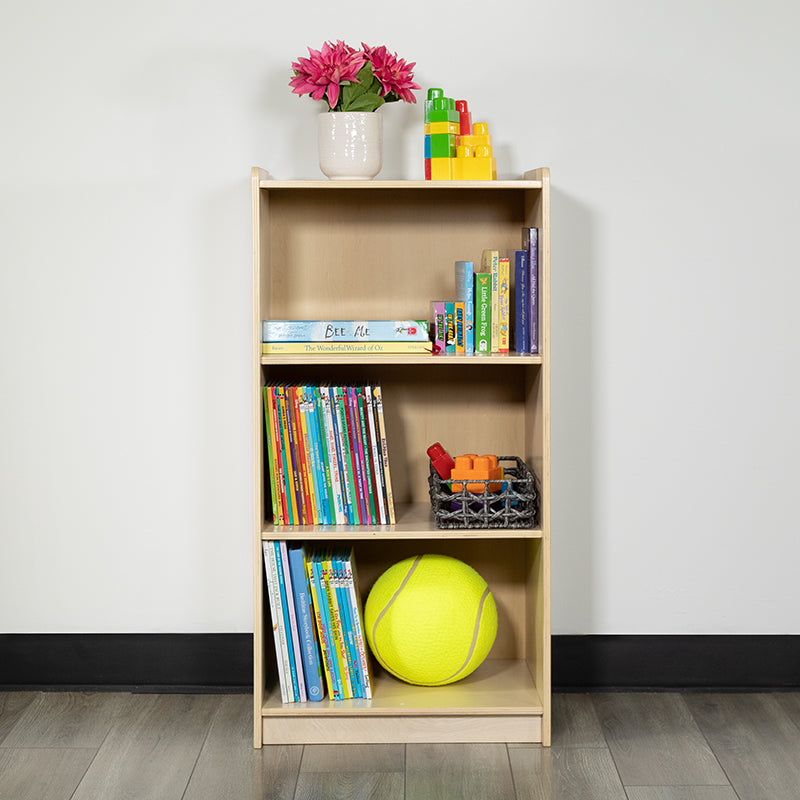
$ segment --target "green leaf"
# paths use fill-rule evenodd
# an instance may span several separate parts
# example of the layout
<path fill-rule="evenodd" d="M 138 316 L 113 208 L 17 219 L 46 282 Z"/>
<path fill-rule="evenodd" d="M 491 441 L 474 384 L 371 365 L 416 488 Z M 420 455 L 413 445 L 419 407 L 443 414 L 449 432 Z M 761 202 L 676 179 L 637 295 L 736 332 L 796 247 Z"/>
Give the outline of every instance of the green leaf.
<path fill-rule="evenodd" d="M 348 107 L 341 109 L 345 111 L 359 111 L 370 112 L 375 110 L 384 104 L 384 99 L 378 95 L 374 94 L 363 94 L 353 100 Z"/>

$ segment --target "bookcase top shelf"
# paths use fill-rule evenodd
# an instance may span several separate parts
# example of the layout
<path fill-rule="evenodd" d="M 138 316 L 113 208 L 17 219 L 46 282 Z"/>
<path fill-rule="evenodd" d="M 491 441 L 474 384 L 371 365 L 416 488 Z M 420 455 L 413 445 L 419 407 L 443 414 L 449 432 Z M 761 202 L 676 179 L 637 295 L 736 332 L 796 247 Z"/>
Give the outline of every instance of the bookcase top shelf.
<path fill-rule="evenodd" d="M 503 190 L 533 190 L 542 189 L 542 180 L 456 181 L 394 180 L 349 181 L 313 180 L 284 180 L 260 179 L 259 187 L 270 191 L 291 190 L 384 190 L 388 189 L 395 190 L 423 189 L 428 190 L 480 190 L 484 191 Z"/>

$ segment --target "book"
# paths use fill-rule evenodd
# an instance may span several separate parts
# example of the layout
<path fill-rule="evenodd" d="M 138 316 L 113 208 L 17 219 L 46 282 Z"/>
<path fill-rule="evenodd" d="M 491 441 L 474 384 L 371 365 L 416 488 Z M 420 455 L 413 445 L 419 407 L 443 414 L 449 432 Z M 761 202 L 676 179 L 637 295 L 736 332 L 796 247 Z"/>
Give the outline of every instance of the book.
<path fill-rule="evenodd" d="M 302 666 L 302 655 L 300 646 L 291 576 L 286 542 L 281 540 L 274 542 L 277 561 L 278 579 L 283 603 L 284 617 L 290 661 L 294 696 L 296 702 L 307 702 L 307 696 Z"/>
<path fill-rule="evenodd" d="M 510 335 L 510 265 L 508 257 L 499 257 L 498 262 L 498 303 L 499 325 L 499 337 L 498 352 L 503 353 L 509 353 Z"/>
<path fill-rule="evenodd" d="M 262 343 L 262 355 L 273 355 L 322 354 L 363 354 L 367 353 L 382 354 L 388 353 L 401 354 L 413 354 L 432 353 L 431 342 L 427 341 L 384 341 L 350 342 L 277 342 Z"/>
<path fill-rule="evenodd" d="M 266 445 L 267 444 L 265 457 L 267 462 L 270 488 L 270 499 L 273 521 L 280 525 L 284 523 L 281 499 L 281 494 L 278 484 L 279 471 L 277 466 L 278 450 L 275 440 L 274 420 L 275 418 L 272 397 L 272 387 L 264 386 L 262 391 L 264 400 Z"/>
<path fill-rule="evenodd" d="M 455 350 L 456 354 L 465 355 L 465 305 L 463 301 L 456 301 L 454 305 L 455 309 Z"/>
<path fill-rule="evenodd" d="M 490 273 L 486 272 L 475 273 L 475 354 L 486 355 L 491 352 L 491 284 L 492 278 Z"/>
<path fill-rule="evenodd" d="M 522 232 L 522 248 L 528 252 L 529 264 L 528 298 L 530 341 L 530 353 L 535 354 L 539 353 L 540 344 L 539 339 L 539 266 L 538 251 L 539 229 L 535 227 L 523 227 Z"/>
<path fill-rule="evenodd" d="M 352 548 L 349 548 L 343 559 L 346 585 L 350 600 L 350 611 L 356 647 L 360 664 L 360 674 L 362 697 L 372 699 L 372 685 L 373 681 L 371 667 L 363 625 L 363 608 L 357 574 L 356 565 Z"/>
<path fill-rule="evenodd" d="M 356 408 L 355 386 L 347 386 L 345 390 L 347 423 L 351 456 L 355 471 L 355 479 L 356 493 L 358 502 L 359 518 L 361 524 L 370 524 L 370 518 L 366 500 L 366 479 L 363 455 L 361 448 L 361 441 L 359 420 Z"/>
<path fill-rule="evenodd" d="M 515 283 L 514 296 L 514 335 L 515 351 L 520 354 L 530 354 L 529 287 L 528 251 L 524 250 L 515 250 L 510 253 L 514 263 L 514 279 Z"/>
<path fill-rule="evenodd" d="M 321 701 L 325 693 L 323 672 L 321 664 L 321 657 L 306 566 L 307 558 L 305 548 L 298 544 L 288 545 L 288 554 L 301 654 L 308 701 Z"/>
<path fill-rule="evenodd" d="M 385 525 L 388 521 L 387 508 L 382 460 L 380 456 L 380 442 L 377 431 L 375 412 L 375 403 L 371 385 L 366 385 L 364 389 L 365 395 L 365 411 L 370 449 L 371 460 L 373 467 L 376 504 L 380 524 Z"/>
<path fill-rule="evenodd" d="M 322 661 L 329 697 L 334 700 L 344 699 L 336 667 L 336 661 L 328 611 L 327 598 L 321 578 L 321 552 L 315 551 L 309 554 L 307 565 L 307 572 L 311 589 L 315 619 L 319 640 L 321 645 Z"/>
<path fill-rule="evenodd" d="M 418 341 L 427 342 L 429 338 L 429 329 L 427 320 L 262 320 L 262 343 L 345 342 L 367 342 Z"/>
<path fill-rule="evenodd" d="M 430 326 L 432 349 L 435 354 L 440 354 L 445 352 L 446 344 L 446 320 L 445 301 L 441 300 L 435 300 L 430 302 L 430 312 L 431 322 Z"/>
<path fill-rule="evenodd" d="M 348 524 L 361 524 L 361 515 L 359 506 L 355 472 L 356 466 L 352 459 L 351 440 L 347 417 L 347 404 L 344 387 L 334 387 L 334 406 L 337 417 L 337 428 L 338 434 L 337 451 L 341 456 L 343 466 L 342 473 L 345 483 L 348 514 Z"/>
<path fill-rule="evenodd" d="M 465 355 L 474 355 L 474 261 L 455 261 L 455 293 L 456 301 L 464 303 L 464 349 Z"/>
<path fill-rule="evenodd" d="M 491 278 L 491 284 L 490 307 L 491 311 L 490 320 L 490 345 L 489 352 L 494 353 L 499 352 L 499 326 L 500 322 L 499 311 L 499 251 L 486 249 L 482 253 L 481 268 L 483 273 L 489 273 Z"/>
<path fill-rule="evenodd" d="M 380 447 L 383 470 L 383 474 L 389 520 L 389 524 L 396 524 L 396 519 L 391 480 L 383 406 L 382 390 L 379 385 L 373 386 L 372 394 L 375 401 L 376 413 L 376 417 L 378 424 L 378 433 L 380 440 Z"/>
<path fill-rule="evenodd" d="M 453 301 L 445 301 L 445 352 L 449 354 L 455 353 L 455 337 L 456 333 L 455 328 L 455 305 Z"/>
<path fill-rule="evenodd" d="M 357 425 L 360 435 L 360 455 L 363 460 L 365 480 L 364 489 L 366 493 L 365 502 L 367 509 L 370 524 L 375 525 L 379 524 L 379 516 L 376 504 L 374 474 L 374 466 L 371 456 L 371 452 L 366 414 L 366 396 L 365 387 L 359 386 L 355 387 L 356 411 L 358 416 Z"/>
<path fill-rule="evenodd" d="M 272 624 L 281 699 L 283 703 L 295 702 L 291 679 L 283 614 L 280 591 L 278 585 L 278 577 L 276 557 L 272 541 L 262 541 L 262 547 L 265 564 L 265 571 L 268 600 Z"/>

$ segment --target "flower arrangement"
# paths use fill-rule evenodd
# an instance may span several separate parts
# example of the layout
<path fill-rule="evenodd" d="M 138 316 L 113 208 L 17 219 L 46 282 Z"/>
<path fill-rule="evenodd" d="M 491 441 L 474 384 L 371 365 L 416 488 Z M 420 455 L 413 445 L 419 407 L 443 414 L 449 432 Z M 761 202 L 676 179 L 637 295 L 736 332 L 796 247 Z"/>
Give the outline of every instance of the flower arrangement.
<path fill-rule="evenodd" d="M 416 62 L 408 63 L 383 46 L 371 48 L 362 42 L 362 50 L 356 50 L 340 40 L 335 43 L 325 42 L 319 51 L 308 48 L 309 58 L 301 57 L 291 65 L 294 75 L 289 83 L 294 93 L 301 96 L 308 94 L 315 100 L 325 100 L 330 111 L 353 111 L 372 112 L 387 102 L 405 101 L 411 103 L 417 103 L 411 90 L 420 90 L 420 86 L 413 82 L 413 72 Z"/>

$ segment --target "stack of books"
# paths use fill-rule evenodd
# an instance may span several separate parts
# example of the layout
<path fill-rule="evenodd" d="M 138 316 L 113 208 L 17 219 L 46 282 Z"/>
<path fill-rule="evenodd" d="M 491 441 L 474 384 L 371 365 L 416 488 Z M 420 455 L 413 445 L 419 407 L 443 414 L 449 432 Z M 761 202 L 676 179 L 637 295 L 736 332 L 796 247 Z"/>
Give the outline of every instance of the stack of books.
<path fill-rule="evenodd" d="M 324 385 L 300 385 L 277 383 L 263 388 L 267 439 L 267 450 L 273 519 L 277 525 L 383 525 L 396 523 L 381 388 L 378 384 L 332 386 Z"/>
<path fill-rule="evenodd" d="M 262 320 L 262 355 L 317 353 L 431 353 L 431 348 L 427 320 Z"/>
<path fill-rule="evenodd" d="M 272 616 L 281 698 L 284 703 L 318 701 L 324 699 L 326 686 L 328 695 L 333 700 L 356 698 L 371 699 L 373 681 L 363 628 L 363 612 L 352 547 L 307 549 L 303 544 L 283 541 L 263 541 L 269 607 Z"/>
<path fill-rule="evenodd" d="M 538 258 L 538 228 L 525 226 L 522 230 L 521 249 L 507 251 L 506 256 L 499 250 L 484 249 L 477 267 L 474 261 L 455 261 L 455 290 L 452 300 L 431 300 L 430 327 L 434 354 L 477 355 L 517 353 L 522 354 L 535 354 L 539 353 Z M 512 277 L 514 287 L 512 304 Z"/>

